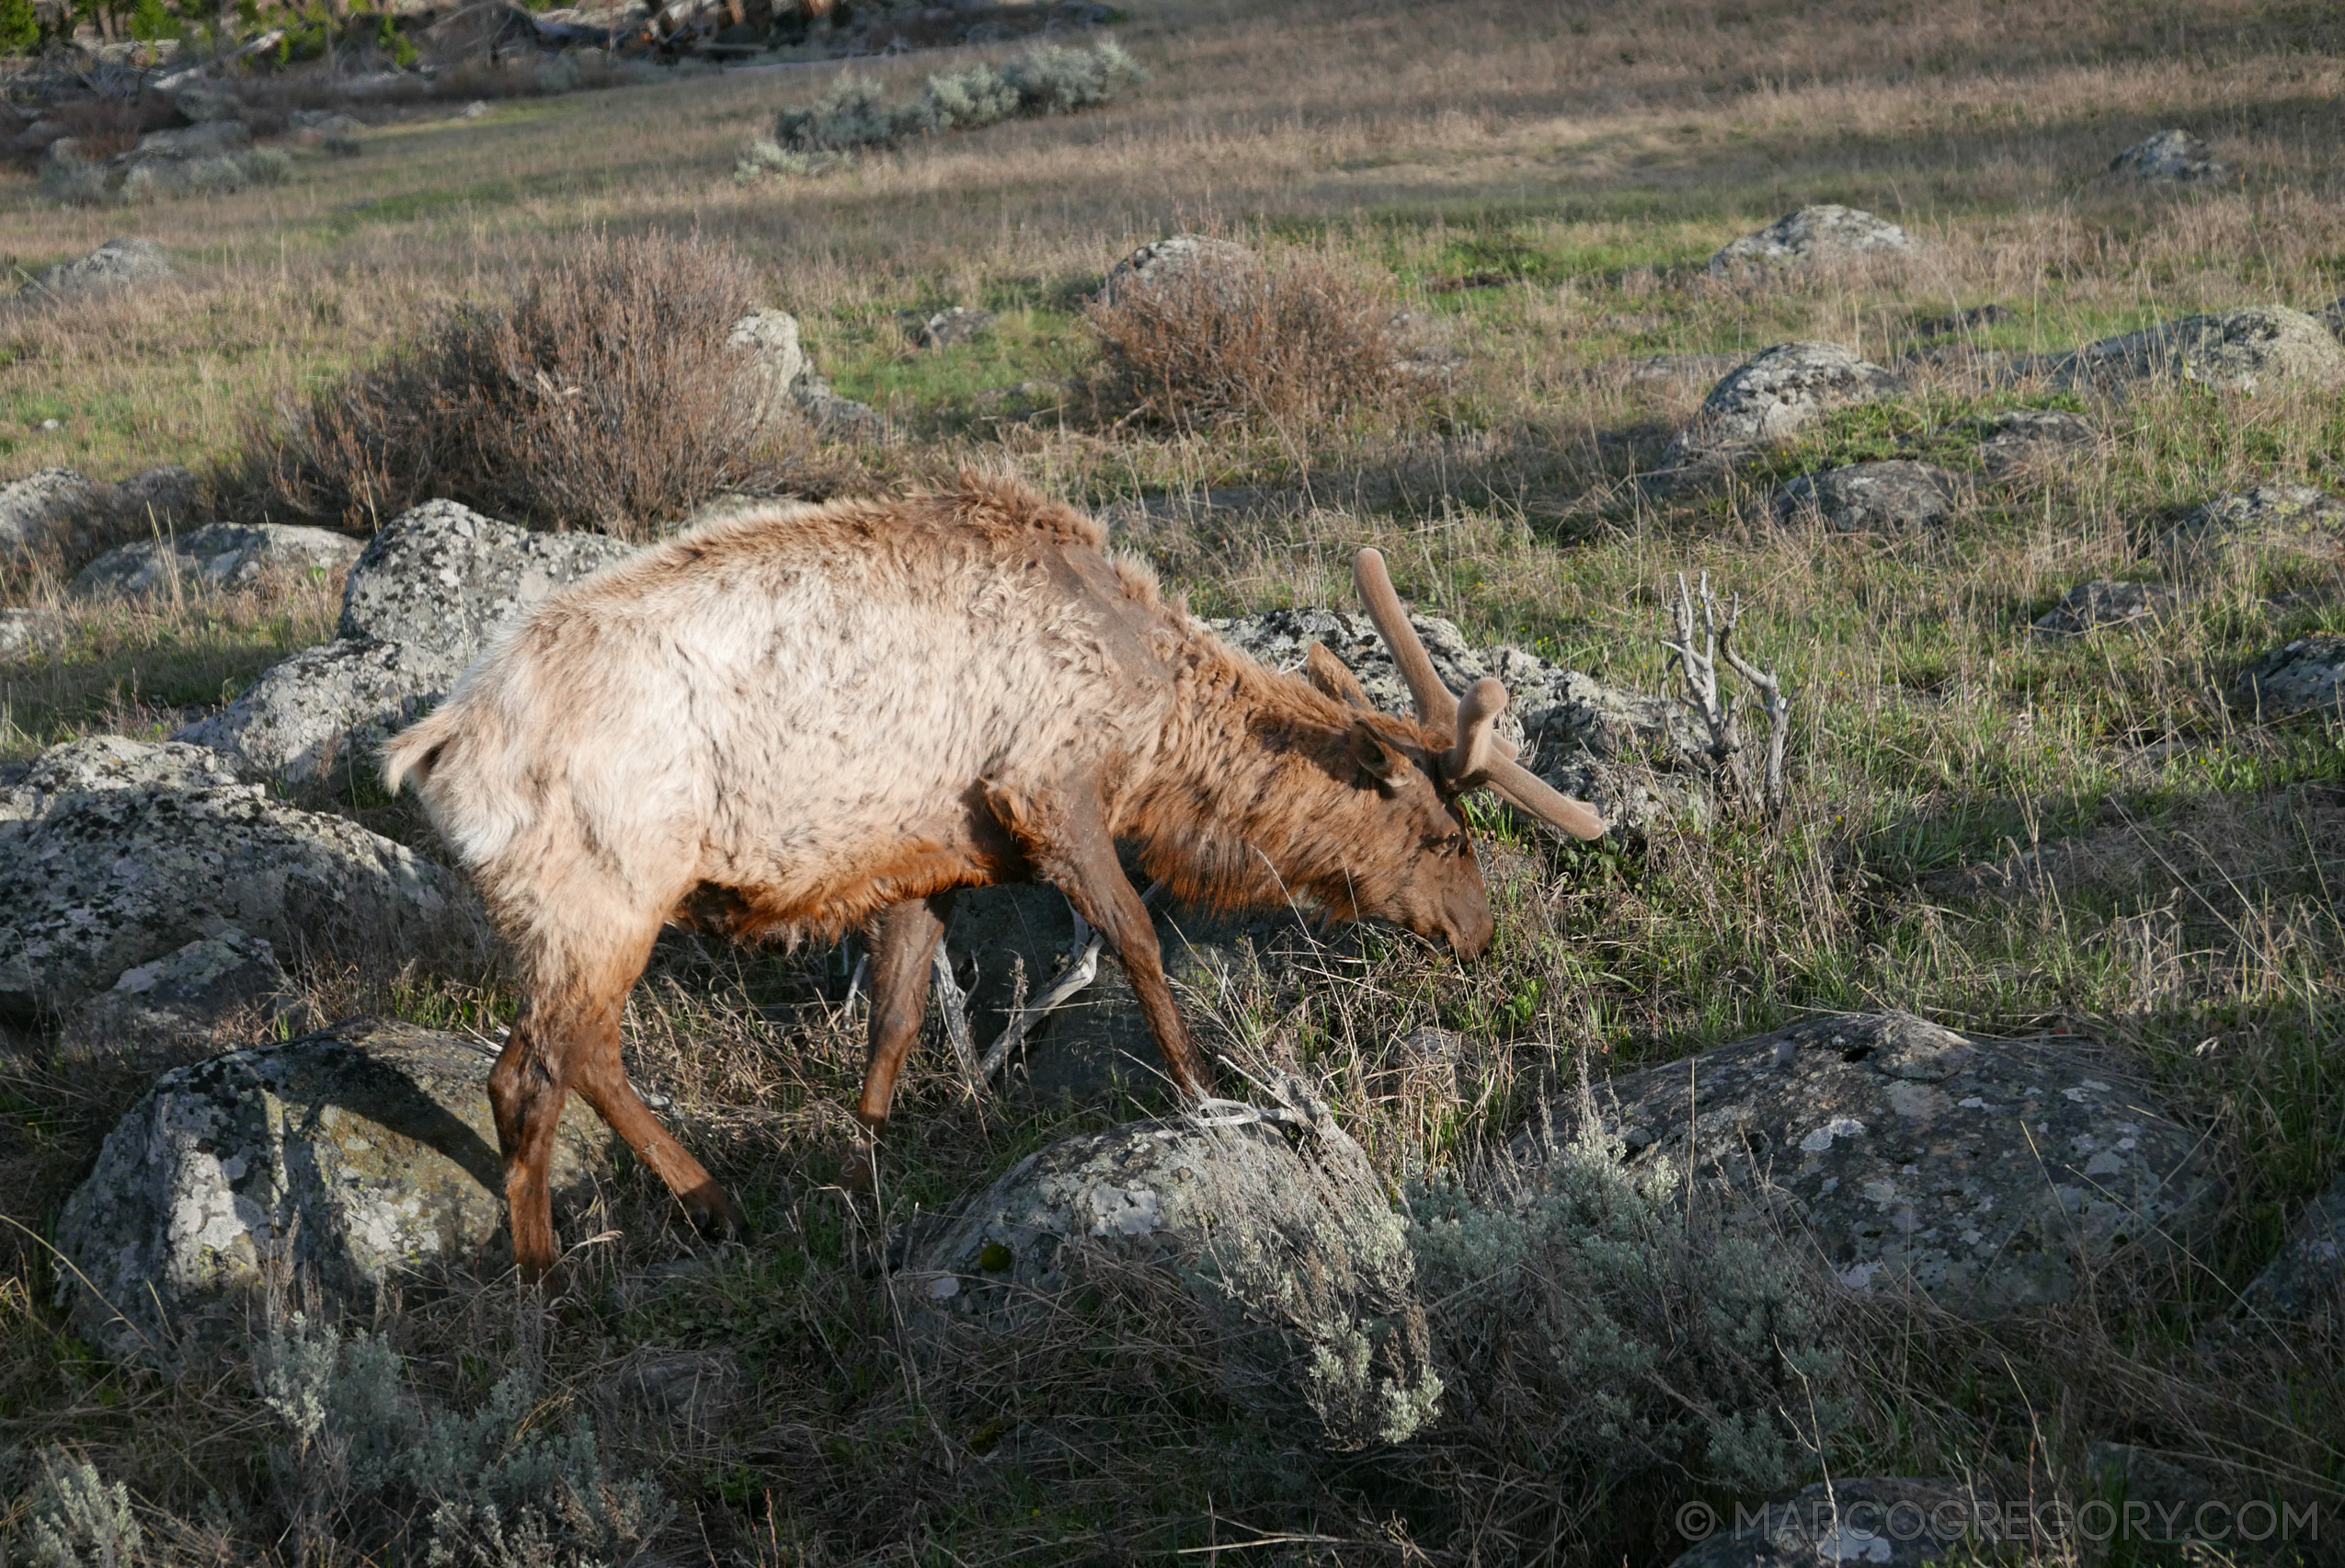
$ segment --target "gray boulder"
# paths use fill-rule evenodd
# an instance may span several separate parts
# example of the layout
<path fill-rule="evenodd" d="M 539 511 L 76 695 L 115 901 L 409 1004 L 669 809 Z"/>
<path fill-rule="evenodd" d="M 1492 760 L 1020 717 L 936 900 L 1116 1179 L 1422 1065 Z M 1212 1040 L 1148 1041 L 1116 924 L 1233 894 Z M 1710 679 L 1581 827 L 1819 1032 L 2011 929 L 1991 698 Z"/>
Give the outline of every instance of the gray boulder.
<path fill-rule="evenodd" d="M 2345 383 L 2345 348 L 2317 318 L 2286 307 L 2268 306 L 2186 317 L 2169 324 L 2095 342 L 2069 356 L 2061 372 L 2065 381 L 2119 391 L 2143 382 L 2177 381 L 2252 394 L 2267 386 L 2297 383 L 2329 389 Z"/>
<path fill-rule="evenodd" d="M 1158 287 L 1178 280 L 1207 280 L 1218 286 L 1246 287 L 1258 285 L 1264 274 L 1261 258 L 1247 246 L 1209 236 L 1184 233 L 1142 246 L 1115 264 L 1108 272 L 1099 295 L 1100 303 L 1112 305 L 1137 288 Z"/>
<path fill-rule="evenodd" d="M 271 572 L 307 570 L 337 573 L 356 560 L 364 545 L 355 538 L 324 529 L 275 524 L 218 524 L 183 534 L 133 541 L 105 554 L 74 577 L 71 589 L 80 597 L 136 596 L 188 586 L 232 587 L 252 582 Z"/>
<path fill-rule="evenodd" d="M 1437 1416 L 1441 1393 L 1404 1225 L 1366 1155 L 1300 1082 L 1287 1077 L 1274 1087 L 1299 1134 L 1298 1145 L 1239 1113 L 1213 1118 L 1137 1123 L 1067 1139 L 1032 1154 L 957 1210 L 935 1240 L 917 1248 L 898 1282 L 915 1306 L 939 1317 L 1008 1330 L 1049 1310 L 1096 1260 L 1159 1269 L 1196 1305 L 1238 1330 L 1222 1340 L 1243 1363 L 1228 1369 L 1231 1384 L 1271 1382 L 1302 1397 L 1335 1448 L 1402 1442 Z"/>
<path fill-rule="evenodd" d="M 1484 676 L 1496 676 L 1507 688 L 1511 701 L 1496 729 L 1528 766 L 1558 788 L 1597 806 L 1608 821 L 1642 826 L 1664 808 L 1687 804 L 1654 795 L 1646 781 L 1619 764 L 1640 759 L 1668 770 L 1696 768 L 1708 741 L 1691 713 L 1679 702 L 1605 686 L 1582 672 L 1562 669 L 1517 647 L 1473 648 L 1455 624 L 1438 617 L 1411 618 L 1444 682 L 1459 692 Z M 1389 714 L 1413 715 L 1413 701 L 1381 638 L 1366 616 L 1310 607 L 1206 623 L 1223 640 L 1274 670 L 1298 673 L 1310 641 L 1321 642 L 1359 679 L 1370 701 Z"/>
<path fill-rule="evenodd" d="M 11 660 L 29 658 L 50 641 L 56 629 L 56 618 L 46 610 L 29 607 L 0 608 L 0 660 Z"/>
<path fill-rule="evenodd" d="M 1757 1225 L 1806 1233 L 1847 1288 L 1877 1297 L 1912 1290 L 1955 1312 L 1984 1318 L 2069 1299 L 2086 1275 L 2116 1262 L 2169 1258 L 2215 1219 L 2221 1193 L 2193 1132 L 2168 1117 L 2150 1096 L 2082 1040 L 1994 1041 L 1958 1034 L 1909 1014 L 1892 1013 L 1825 1018 L 1609 1080 L 1596 1092 L 1596 1129 L 1630 1171 L 1692 1172 Z M 1578 1131 L 1579 1112 L 1564 1110 L 1520 1147 L 1565 1149 Z"/>
<path fill-rule="evenodd" d="M 245 781 L 234 761 L 201 747 L 94 737 L 51 748 L 0 795 L 0 1013 L 21 1018 L 66 1009 L 136 967 L 234 926 L 292 955 L 327 947 L 367 958 L 473 947 L 480 939 L 468 899 L 453 875 L 345 818 L 298 811 Z"/>
<path fill-rule="evenodd" d="M 377 533 L 349 569 L 337 641 L 302 651 L 273 667 L 234 703 L 178 732 L 175 738 L 234 752 L 263 773 L 294 781 L 319 777 L 343 763 L 357 765 L 445 692 L 498 631 L 547 595 L 632 554 L 634 547 L 602 534 L 540 532 L 486 518 L 456 503 L 440 499 L 403 513 Z"/>
<path fill-rule="evenodd" d="M 1917 249 L 1916 242 L 1903 229 L 1864 211 L 1834 204 L 1820 204 L 1799 209 L 1763 229 L 1730 242 L 1710 258 L 1705 268 L 1711 276 L 1726 276 L 1802 263 L 1837 260 L 1863 255 L 1906 254 Z"/>
<path fill-rule="evenodd" d="M 2251 1283 L 2229 1315 L 2234 1326 L 2271 1327 L 2321 1317 L 2345 1322 L 2345 1174 L 2340 1174 L 2308 1204 L 2293 1225 L 2280 1252 Z"/>
<path fill-rule="evenodd" d="M 760 309 L 741 317 L 732 327 L 727 345 L 746 352 L 746 362 L 740 375 L 742 396 L 759 414 L 757 423 L 769 426 L 795 406 L 794 393 L 809 365 L 802 346 L 798 324 L 790 313 L 775 309 Z"/>
<path fill-rule="evenodd" d="M 1793 342 L 1770 346 L 1723 378 L 1706 397 L 1690 426 L 1673 439 L 1664 458 L 1668 469 L 1698 472 L 1723 465 L 1756 449 L 1785 440 L 1831 408 L 1877 398 L 1894 389 L 1896 377 L 1836 343 Z"/>
<path fill-rule="evenodd" d="M 72 1033 L 113 1044 L 200 1038 L 223 1020 L 250 1008 L 274 1017 L 290 1017 L 302 1008 L 271 944 L 228 925 L 215 934 L 199 938 L 163 957 L 124 971 L 110 989 L 97 993 L 74 1012 Z"/>
<path fill-rule="evenodd" d="M 2149 624 L 2167 618 L 2184 603 L 2180 592 L 2167 585 L 2094 579 L 2071 587 L 2054 608 L 2035 621 L 2030 628 L 2035 635 L 2053 638 L 2074 637 L 2110 626 Z"/>
<path fill-rule="evenodd" d="M 22 303 L 73 300 L 143 287 L 168 280 L 176 274 L 166 253 L 154 241 L 132 237 L 111 239 L 88 255 L 48 268 L 29 280 L 16 296 Z"/>
<path fill-rule="evenodd" d="M 115 544 L 127 532 L 146 532 L 169 524 L 195 505 L 195 481 L 186 469 L 170 466 L 148 471 L 117 486 L 93 481 L 72 468 L 43 469 L 0 487 L 0 560 L 24 561 L 40 556 L 74 566 Z"/>
<path fill-rule="evenodd" d="M 1823 1568 L 1826 1565 L 1864 1564 L 1900 1568 L 1939 1561 L 1962 1546 L 1976 1526 L 2001 1527 L 2000 1504 L 1983 1504 L 1962 1483 L 1948 1481 L 1857 1477 L 1810 1485 L 1789 1501 L 1746 1512 L 1738 1505 L 1733 1519 L 1716 1519 L 1722 1527 L 1675 1560 L 1669 1568 Z"/>
<path fill-rule="evenodd" d="M 486 1086 L 492 1053 L 459 1037 L 381 1020 L 359 1020 L 280 1046 L 234 1052 L 166 1073 L 108 1136 L 90 1176 L 67 1202 L 56 1229 L 62 1265 L 55 1297 L 81 1333 L 114 1358 L 184 1367 L 241 1333 L 257 1297 L 300 1276 L 326 1317 L 371 1312 L 384 1287 L 477 1263 L 503 1235 L 502 1173 Z M 589 1189 L 606 1155 L 608 1133 L 575 1098 L 559 1124 L 554 1164 L 556 1189 L 572 1196 Z"/>
<path fill-rule="evenodd" d="M 2345 502 L 2313 486 L 2276 481 L 2245 491 L 2213 498 L 2190 511 L 2160 542 L 2164 552 L 2201 565 L 2241 546 L 2273 546 L 2294 549 L 2325 557 L 2345 554 Z"/>
<path fill-rule="evenodd" d="M 2104 171 L 2110 176 L 2152 183 L 2192 183 L 2225 179 L 2232 174 L 2229 166 L 2215 157 L 2210 144 L 2185 130 L 2177 128 L 2158 132 L 2120 152 Z"/>
<path fill-rule="evenodd" d="M 2226 693 L 2232 704 L 2260 718 L 2272 719 L 2301 714 L 2320 714 L 2345 717 L 2345 637 L 2331 635 L 2300 637 L 2270 653 L 2242 672 Z"/>
<path fill-rule="evenodd" d="M 241 120 L 246 112 L 245 101 L 234 90 L 223 85 L 198 81 L 179 87 L 169 95 L 172 104 L 181 116 L 193 125 L 214 121 Z"/>
<path fill-rule="evenodd" d="M 288 119 L 292 138 L 297 143 L 319 147 L 337 155 L 358 155 L 362 150 L 362 138 L 367 129 L 363 122 L 346 113 L 331 110 L 296 110 Z"/>
<path fill-rule="evenodd" d="M 937 349 L 959 346 L 969 342 L 990 329 L 997 320 L 995 314 L 985 310 L 956 305 L 931 316 L 922 324 L 917 336 L 918 345 L 924 349 Z"/>
<path fill-rule="evenodd" d="M 1786 521 L 1813 516 L 1839 532 L 1895 532 L 1918 531 L 1941 525 L 1951 517 L 1961 486 L 1955 475 L 1934 465 L 1908 460 L 1890 460 L 1858 464 L 1791 479 L 1773 498 L 1778 516 Z"/>
<path fill-rule="evenodd" d="M 90 205 L 134 202 L 163 195 L 217 194 L 282 182 L 291 173 L 291 159 L 279 149 L 252 147 L 250 131 L 238 120 L 220 120 L 143 135 L 133 148 L 101 160 L 88 157 L 78 141 L 69 137 L 51 143 L 44 157 L 40 179 L 42 194 L 71 204 Z"/>
<path fill-rule="evenodd" d="M 1988 418 L 1981 428 L 1980 453 L 1991 476 L 2006 478 L 2036 464 L 2066 457 L 2091 449 L 2100 441 L 2099 430 L 2084 417 L 2065 410 L 2023 408 L 2008 410 Z"/>

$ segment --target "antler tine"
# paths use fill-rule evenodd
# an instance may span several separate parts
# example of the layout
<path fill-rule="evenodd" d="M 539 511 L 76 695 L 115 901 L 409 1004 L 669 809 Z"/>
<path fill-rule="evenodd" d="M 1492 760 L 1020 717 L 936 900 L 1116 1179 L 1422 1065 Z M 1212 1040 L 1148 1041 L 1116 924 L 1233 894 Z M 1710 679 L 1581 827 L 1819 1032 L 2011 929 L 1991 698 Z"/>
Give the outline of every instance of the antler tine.
<path fill-rule="evenodd" d="M 1427 726 L 1448 731 L 1456 726 L 1458 701 L 1439 677 L 1394 590 L 1380 552 L 1369 546 L 1357 552 L 1355 558 L 1356 583 L 1366 610 L 1391 653 L 1414 700 L 1420 720 Z"/>
<path fill-rule="evenodd" d="M 1597 838 L 1607 830 L 1604 819 L 1588 805 L 1561 793 L 1516 761 L 1502 757 L 1491 762 L 1485 782 L 1492 790 L 1524 812 L 1576 838 L 1586 841 Z"/>

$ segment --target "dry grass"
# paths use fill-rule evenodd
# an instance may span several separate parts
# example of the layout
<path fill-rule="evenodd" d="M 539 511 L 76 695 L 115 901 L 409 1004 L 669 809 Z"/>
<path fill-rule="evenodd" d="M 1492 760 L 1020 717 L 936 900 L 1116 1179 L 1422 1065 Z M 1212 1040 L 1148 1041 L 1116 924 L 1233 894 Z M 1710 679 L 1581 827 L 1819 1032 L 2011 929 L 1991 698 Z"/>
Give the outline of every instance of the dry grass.
<path fill-rule="evenodd" d="M 1347 601 L 1349 552 L 1378 544 L 1413 601 L 1623 685 L 1663 687 L 1662 585 L 1693 569 L 1744 594 L 1748 644 L 1801 697 L 1785 829 L 1674 823 L 1581 851 L 1512 841 L 1492 853 L 1499 944 L 1470 968 L 1382 931 L 1331 934 L 1184 1001 L 1208 1046 L 1248 1067 L 1303 1070 L 1394 1179 L 1470 1167 L 1579 1074 L 1665 1060 L 1824 1010 L 1901 1006 L 1988 1034 L 2073 1027 L 2125 1049 L 2228 1180 L 2225 1219 L 2204 1253 L 2161 1276 L 2115 1271 L 2062 1310 L 1987 1325 L 1905 1307 L 1837 1326 L 1859 1397 L 1829 1443 L 1834 1473 L 1973 1474 L 1996 1496 L 2089 1499 L 2088 1444 L 2127 1440 L 2214 1467 L 2243 1492 L 2339 1506 L 2345 1470 L 2336 1344 L 2200 1341 L 2345 1153 L 2345 967 L 2333 727 L 2243 725 L 2217 694 L 2244 662 L 2286 636 L 2345 627 L 2337 559 L 2282 546 L 2179 562 L 2155 541 L 2199 500 L 2276 477 L 2340 486 L 2345 426 L 2334 395 L 2162 388 L 2076 401 L 2106 440 L 2005 481 L 1983 474 L 1974 420 L 2057 389 L 2003 383 L 1975 358 L 1913 359 L 1899 399 L 1832 418 L 1722 487 L 1653 502 L 1632 486 L 1710 383 L 1635 375 L 1631 359 L 1830 338 L 1886 363 L 1926 349 L 1917 323 L 1989 302 L 2010 313 L 1958 347 L 2049 351 L 2188 311 L 2275 302 L 2316 309 L 2345 292 L 2338 19 L 2305 5 L 1287 5 L 1161 0 L 1117 29 L 1152 82 L 1087 115 L 923 141 L 818 179 L 731 182 L 740 140 L 823 91 L 827 71 L 719 75 L 385 126 L 360 160 L 305 160 L 289 187 L 113 214 L 59 211 L 0 178 L 0 246 L 29 266 L 143 231 L 183 259 L 178 287 L 0 322 L 0 473 L 71 461 L 101 476 L 235 457 L 253 420 L 339 383 L 463 305 L 498 307 L 553 278 L 584 235 L 692 235 L 745 255 L 843 394 L 881 403 L 912 439 L 864 455 L 872 485 L 1002 462 L 1081 500 L 1149 499 L 1124 534 L 1206 613 Z M 1702 1494 L 1680 1472 L 1551 1463 L 1520 1387 L 1399 1452 L 1340 1459 L 1237 1383 L 1213 1332 L 1149 1280 L 1105 1275 L 1026 1336 L 922 1350 L 890 1310 L 886 1236 L 1050 1139 L 1133 1110 L 1024 1095 L 972 1106 L 932 1051 L 909 1072 L 879 1205 L 837 1185 L 862 1028 L 810 960 L 708 954 L 677 944 L 630 1010 L 630 1070 L 674 1097 L 684 1137 L 751 1209 L 749 1246 L 705 1253 L 639 1172 L 617 1176 L 550 1335 L 488 1284 L 411 1295 L 382 1320 L 422 1389 L 470 1409 L 500 1368 L 534 1355 L 550 1423 L 591 1414 L 614 1463 L 657 1479 L 681 1508 L 659 1552 L 690 1562 L 1092 1561 L 1248 1543 L 1249 1561 L 1668 1561 L 1675 1507 Z M 1450 396 L 1415 418 L 1063 419 L 1058 391 L 1099 366 L 1080 303 L 1133 243 L 1216 225 L 1438 314 L 1468 358 Z M 273 1471 L 285 1442 L 238 1366 L 177 1385 L 100 1366 L 62 1329 L 29 1248 L 0 1268 L 0 1448 L 70 1445 L 132 1486 L 157 1562 L 381 1560 L 382 1534 L 289 1534 L 302 1508 Z M 90 727 L 154 728 L 328 628 L 331 584 L 131 608 L 74 602 L 51 576 L 17 574 L 0 591 L 56 615 L 54 651 L 3 668 L 9 756 Z M 40 1039 L 0 1087 L 0 1211 L 40 1231 L 154 1060 L 61 1065 Z M 1811 466 L 1922 456 L 1977 480 L 1961 516 L 1939 533 L 1873 540 L 1775 523 L 1766 491 Z M 1722 285 L 1695 276 L 1715 246 L 1810 199 L 1871 207 L 1928 242 L 1911 260 Z M 2092 576 L 2166 578 L 2193 596 L 2164 627 L 2047 643 L 2025 629 L 2071 583 Z M 494 1027 L 512 1005 L 502 989 L 420 975 L 402 986 L 312 974 L 319 1008 Z M 2241 179 L 2178 195 L 2097 183 L 2113 152 L 2175 122 L 2209 135 Z M 702 1358 L 724 1397 L 687 1418 L 628 1391 L 632 1367 L 665 1356 Z M 1001 313 L 991 337 L 936 353 L 909 348 L 897 318 L 954 303 Z M 1463 1035 L 1457 1059 L 1428 1063 L 1397 1044 L 1424 1024 Z M 417 831 L 404 807 L 352 797 L 332 803 L 395 835 Z M 858 65 L 899 94 L 935 64 Z M 2022 1557 L 2099 1562 L 2053 1543 Z"/>

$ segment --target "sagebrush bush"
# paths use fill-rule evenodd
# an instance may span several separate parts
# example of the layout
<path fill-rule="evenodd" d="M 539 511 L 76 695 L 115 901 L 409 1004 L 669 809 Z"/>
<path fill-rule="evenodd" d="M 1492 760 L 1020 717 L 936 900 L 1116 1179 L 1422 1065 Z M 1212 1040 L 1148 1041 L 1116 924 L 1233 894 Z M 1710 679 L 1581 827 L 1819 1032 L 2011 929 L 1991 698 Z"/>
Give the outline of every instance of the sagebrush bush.
<path fill-rule="evenodd" d="M 1108 40 L 1089 49 L 1043 45 L 998 68 L 984 64 L 929 77 L 921 93 L 906 102 L 891 103 L 881 86 L 864 78 L 846 74 L 810 107 L 783 111 L 776 121 L 775 139 L 783 148 L 801 153 L 886 147 L 914 137 L 977 128 L 1011 119 L 1069 113 L 1111 100 L 1119 91 L 1146 79 L 1146 73 L 1119 45 Z"/>
<path fill-rule="evenodd" d="M 1084 322 L 1101 355 L 1092 385 L 1103 416 L 1183 428 L 1245 420 L 1306 428 L 1395 397 L 1404 387 L 1391 320 L 1394 303 L 1362 275 L 1316 253 L 1298 252 L 1270 261 L 1202 260 L 1132 280 L 1086 307 Z"/>
<path fill-rule="evenodd" d="M 1621 1484 L 1644 1474 L 1679 1474 L 1749 1495 L 1776 1494 L 1806 1478 L 1852 1421 L 1846 1371 L 1819 1271 L 1762 1238 L 1724 1232 L 1710 1200 L 1666 1164 L 1634 1177 L 1596 1143 L 1576 1143 L 1528 1166 L 1500 1165 L 1489 1191 L 1472 1197 L 1454 1182 L 1436 1180 L 1412 1189 L 1416 1264 L 1437 1337 L 1471 1380 L 1476 1428 L 1517 1476 L 1535 1476 L 1564 1492 Z"/>
<path fill-rule="evenodd" d="M 501 518 L 550 528 L 594 528 L 631 539 L 685 516 L 721 493 L 780 491 L 803 464 L 805 432 L 754 378 L 751 349 L 732 340 L 733 325 L 761 303 L 755 269 L 734 249 L 656 233 L 636 238 L 586 237 L 507 308 L 454 307 L 422 337 L 251 429 L 240 469 L 223 475 L 216 488 L 249 512 L 292 512 L 368 531 L 424 499 L 446 497 Z"/>
<path fill-rule="evenodd" d="M 53 1448 L 40 1455 L 41 1479 L 27 1532 L 29 1560 L 38 1568 L 126 1568 L 137 1560 L 143 1538 L 122 1482 L 108 1486 L 94 1465 Z"/>

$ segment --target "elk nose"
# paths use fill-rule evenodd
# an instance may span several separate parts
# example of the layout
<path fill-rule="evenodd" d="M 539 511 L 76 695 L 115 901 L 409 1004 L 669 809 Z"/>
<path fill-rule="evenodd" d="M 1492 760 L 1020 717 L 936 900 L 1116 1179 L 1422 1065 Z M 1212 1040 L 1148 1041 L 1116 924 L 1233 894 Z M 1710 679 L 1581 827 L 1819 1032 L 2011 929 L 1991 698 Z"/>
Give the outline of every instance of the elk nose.
<path fill-rule="evenodd" d="M 1461 959 L 1470 960 L 1479 957 L 1488 947 L 1494 935 L 1494 921 L 1486 910 L 1478 910 L 1461 921 L 1451 922 L 1448 931 L 1448 940 L 1454 953 Z"/>

